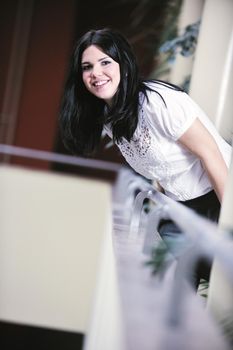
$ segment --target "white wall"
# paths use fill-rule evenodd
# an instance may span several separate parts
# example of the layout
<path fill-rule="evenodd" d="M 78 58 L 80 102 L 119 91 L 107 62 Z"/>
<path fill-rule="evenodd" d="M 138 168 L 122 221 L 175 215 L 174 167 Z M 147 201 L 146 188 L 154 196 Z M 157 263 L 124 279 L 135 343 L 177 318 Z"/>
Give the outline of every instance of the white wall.
<path fill-rule="evenodd" d="M 233 309 L 233 283 L 229 278 L 227 274 L 218 261 L 215 261 L 213 267 L 211 274 L 207 305 L 209 310 L 213 313 L 214 317 L 222 323 L 228 318 L 232 321 Z M 230 170 L 227 184 L 221 211 L 220 220 L 220 227 L 226 229 L 233 230 L 233 217 L 232 213 L 233 191 L 233 154 L 232 157 L 231 166 Z M 232 250 L 233 248 L 233 240 L 232 242 Z"/>
<path fill-rule="evenodd" d="M 111 235 L 111 186 L 103 182 L 90 180 L 79 177 L 61 175 L 18 168 L 0 166 L 0 281 L 0 319 L 7 321 L 66 330 L 85 332 L 89 326 L 91 312 L 104 241 L 107 235 Z"/>
<path fill-rule="evenodd" d="M 183 0 L 181 11 L 179 18 L 178 25 L 178 32 L 179 34 L 183 33 L 186 26 L 195 23 L 201 19 L 204 1 L 205 0 Z M 173 84 L 182 85 L 185 79 L 192 73 L 193 63 L 193 56 L 185 57 L 179 54 L 178 54 L 174 63 L 172 67 L 169 79 Z"/>
<path fill-rule="evenodd" d="M 201 24 L 193 66 L 189 59 L 179 57 L 171 73 L 171 81 L 179 84 L 188 72 L 192 72 L 192 75 L 189 94 L 204 110 L 216 126 L 220 133 L 228 142 L 232 144 L 233 122 L 233 105 L 232 101 L 233 93 L 233 0 L 214 0 L 194 1 L 184 0 L 180 20 L 180 30 L 187 24 L 191 24 L 201 13 Z M 233 287 L 221 267 L 215 262 L 212 272 L 209 291 L 208 307 L 215 315 L 217 319 L 221 320 L 230 313 L 233 314 Z M 232 163 L 229 175 L 221 211 L 220 222 L 221 226 L 233 229 L 233 217 L 232 213 L 233 193 L 233 165 Z"/>
<path fill-rule="evenodd" d="M 231 140 L 231 134 L 233 127 L 233 114 L 232 93 L 233 88 L 232 69 L 233 45 L 233 0 L 206 0 L 204 6 L 200 30 L 193 68 L 190 90 L 190 95 L 204 110 L 215 124 L 225 138 L 230 142 Z"/>

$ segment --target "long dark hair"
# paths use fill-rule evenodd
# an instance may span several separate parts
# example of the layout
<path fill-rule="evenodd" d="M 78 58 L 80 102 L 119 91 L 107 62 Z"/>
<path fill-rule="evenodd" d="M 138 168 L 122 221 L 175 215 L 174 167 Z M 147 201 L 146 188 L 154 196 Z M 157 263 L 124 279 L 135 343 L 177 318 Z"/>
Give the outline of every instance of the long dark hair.
<path fill-rule="evenodd" d="M 70 63 L 70 67 L 66 83 L 62 100 L 60 117 L 59 121 L 62 139 L 65 145 L 72 153 L 82 155 L 91 155 L 99 145 L 104 123 L 110 123 L 113 135 L 113 140 L 117 142 L 123 137 L 130 141 L 137 126 L 138 120 L 139 98 L 139 92 L 143 93 L 147 98 L 146 90 L 152 90 L 140 79 L 136 58 L 130 45 L 126 39 L 118 32 L 107 28 L 97 30 L 93 30 L 89 31 L 80 38 L 75 47 Z M 91 45 L 96 45 L 106 54 L 119 64 L 121 77 L 118 89 L 114 97 L 111 108 L 105 108 L 106 104 L 104 100 L 100 99 L 93 95 L 88 91 L 83 83 L 81 61 L 83 52 Z"/>

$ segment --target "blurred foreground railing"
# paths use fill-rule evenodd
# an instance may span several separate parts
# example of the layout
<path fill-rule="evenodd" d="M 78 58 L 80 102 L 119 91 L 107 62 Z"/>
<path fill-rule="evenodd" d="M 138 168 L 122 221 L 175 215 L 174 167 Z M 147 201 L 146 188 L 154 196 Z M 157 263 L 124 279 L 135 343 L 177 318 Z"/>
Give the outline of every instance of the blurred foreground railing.
<path fill-rule="evenodd" d="M 122 166 L 119 164 L 112 162 L 105 161 L 92 159 L 87 159 L 75 156 L 72 156 L 61 154 L 45 151 L 31 149 L 4 144 L 0 144 L 0 154 L 14 156 L 19 156 L 19 157 L 35 159 L 53 162 L 58 163 L 67 164 L 86 167 L 101 170 L 112 171 L 116 172 L 120 170 Z"/>
<path fill-rule="evenodd" d="M 128 170 L 123 170 L 119 175 L 114 191 L 115 197 L 113 208 L 114 242 L 114 249 L 117 267 L 121 301 L 123 323 L 125 327 L 125 336 L 126 340 L 125 349 L 145 349 L 174 350 L 229 349 L 228 343 L 223 336 L 222 331 L 205 308 L 201 299 L 191 288 L 187 282 L 187 278 L 199 257 L 204 255 L 208 258 L 215 258 L 220 262 L 233 286 L 233 257 L 232 253 L 233 243 L 227 232 L 221 232 L 217 225 L 197 215 L 193 211 L 170 199 L 141 178 Z M 160 218 L 170 218 L 178 225 L 183 233 L 183 252 L 178 260 L 175 259 L 163 278 L 153 276 L 149 268 L 144 265 L 150 260 L 152 249 L 162 240 L 156 229 Z M 152 203 L 150 213 L 144 213 L 143 204 L 146 198 Z"/>
<path fill-rule="evenodd" d="M 193 291 L 187 282 L 187 278 L 193 265 L 200 254 L 216 258 L 221 264 L 231 284 L 233 276 L 232 241 L 225 231 L 220 233 L 220 229 L 214 224 L 200 217 L 187 208 L 165 196 L 154 188 L 151 184 L 130 170 L 111 163 L 53 154 L 48 152 L 29 150 L 4 145 L 0 145 L 0 153 L 47 160 L 58 162 L 101 168 L 118 171 L 118 177 L 113 190 L 113 201 L 112 205 L 113 225 L 112 237 L 109 231 L 102 249 L 102 261 L 97 280 L 99 280 L 93 310 L 91 325 L 86 334 L 85 350 L 126 350 L 130 349 L 137 350 L 187 350 L 230 350 L 228 343 L 221 329 L 207 310 L 200 296 Z M 162 279 L 160 275 L 152 275 L 152 271 L 147 264 L 151 257 L 152 250 L 162 241 L 156 229 L 160 218 L 171 218 L 181 229 L 186 244 L 182 245 L 183 253 L 177 261 L 171 253 L 171 262 Z M 148 212 L 144 210 L 145 199 L 150 202 L 150 208 Z"/>

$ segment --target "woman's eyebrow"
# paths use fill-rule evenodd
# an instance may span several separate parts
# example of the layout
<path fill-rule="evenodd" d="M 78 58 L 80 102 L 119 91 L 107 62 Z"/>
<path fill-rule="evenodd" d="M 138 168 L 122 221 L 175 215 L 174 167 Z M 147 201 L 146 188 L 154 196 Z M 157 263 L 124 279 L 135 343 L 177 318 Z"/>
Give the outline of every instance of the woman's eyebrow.
<path fill-rule="evenodd" d="M 100 62 L 105 59 L 109 59 L 109 56 L 105 56 L 105 57 L 99 59 L 98 62 Z M 90 64 L 92 63 L 88 61 L 84 61 L 81 63 L 82 65 L 86 64 Z"/>
<path fill-rule="evenodd" d="M 97 61 L 101 61 L 105 59 L 109 59 L 109 56 L 106 56 L 102 58 Z"/>

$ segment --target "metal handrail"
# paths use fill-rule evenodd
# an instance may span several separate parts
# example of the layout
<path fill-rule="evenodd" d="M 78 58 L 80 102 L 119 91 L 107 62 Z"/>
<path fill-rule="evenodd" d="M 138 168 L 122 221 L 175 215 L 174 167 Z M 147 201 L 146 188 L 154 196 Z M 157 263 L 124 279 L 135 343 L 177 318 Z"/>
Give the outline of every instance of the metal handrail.
<path fill-rule="evenodd" d="M 147 198 L 151 200 L 156 206 L 151 215 L 158 215 L 157 210 L 159 210 L 159 218 L 169 218 L 174 221 L 190 240 L 199 246 L 203 254 L 212 257 L 214 256 L 218 258 L 229 272 L 233 282 L 233 268 L 232 241 L 229 236 L 227 231 L 222 229 L 215 223 L 199 215 L 192 210 L 166 196 L 162 193 L 156 190 L 151 186 L 149 190 L 139 192 L 135 199 L 134 207 L 130 227 L 130 235 L 137 234 L 138 232 L 140 221 L 140 215 L 143 205 L 143 201 Z M 146 228 L 150 231 L 150 225 Z M 150 217 L 149 213 L 148 217 Z M 158 221 L 157 216 L 156 219 Z"/>
<path fill-rule="evenodd" d="M 162 333 L 156 332 L 157 328 L 149 332 L 142 330 L 139 334 L 143 339 L 149 338 L 152 344 L 160 342 L 159 349 L 163 350 L 180 349 L 186 349 L 189 338 L 188 334 L 185 330 L 186 318 L 190 316 L 190 303 L 199 307 L 198 299 L 187 282 L 187 276 L 200 255 L 215 256 L 221 260 L 224 266 L 229 272 L 230 280 L 233 281 L 233 272 L 232 241 L 225 230 L 220 234 L 221 229 L 215 224 L 201 217 L 190 209 L 181 204 L 174 201 L 158 191 L 145 180 L 141 185 L 140 191 L 135 198 L 128 232 L 116 232 L 114 236 L 116 240 L 115 248 L 116 260 L 119 265 L 119 279 L 123 297 L 124 322 L 129 328 L 128 340 L 138 348 L 137 341 L 133 341 L 136 333 L 132 330 L 142 324 L 140 320 L 135 321 L 126 315 L 131 315 L 137 307 L 131 306 L 132 292 L 137 296 L 140 290 L 146 292 L 145 297 L 152 306 L 151 311 L 158 311 L 156 315 L 150 316 L 148 309 L 148 303 L 143 299 L 138 299 L 140 307 L 144 307 L 143 319 L 148 328 L 155 321 L 159 320 Z M 161 218 L 167 218 L 174 221 L 184 234 L 188 244 L 184 247 L 181 257 L 176 261 L 175 256 L 163 280 L 152 277 L 148 286 L 148 269 L 138 270 L 159 239 L 162 240 L 156 229 Z M 152 209 L 145 215 L 143 208 L 145 198 L 150 200 Z M 208 323 L 207 328 L 212 327 L 211 318 L 203 311 L 203 319 Z M 127 179 L 127 184 L 130 177 L 132 182 L 136 175 L 132 172 Z M 124 194 L 124 199 L 134 194 L 130 191 Z M 140 283 L 146 281 L 146 286 L 140 288 Z M 124 215 L 124 200 L 122 206 L 122 215 Z M 175 337 L 175 348 L 173 334 L 180 334 Z M 225 344 L 223 340 L 219 338 L 219 343 Z M 154 333 L 158 336 L 159 340 L 155 340 Z M 159 308 L 163 304 L 163 313 Z M 200 329 L 201 337 L 205 334 Z M 153 348 L 147 343 L 148 349 Z M 168 285 L 168 290 L 163 288 Z M 148 324 L 145 317 L 149 318 Z M 124 191 L 128 187 L 124 185 Z M 158 301 L 152 299 L 158 297 Z M 200 324 L 206 325 L 200 320 Z M 223 348 L 228 348 L 224 344 Z M 155 305 L 158 309 L 154 309 Z"/>
<path fill-rule="evenodd" d="M 26 158 L 36 159 L 58 163 L 66 164 L 84 167 L 92 168 L 109 171 L 118 172 L 122 167 L 122 165 L 117 163 L 99 160 L 93 159 L 85 159 L 81 157 L 67 155 L 51 152 L 45 151 L 26 148 L 20 147 L 4 144 L 0 144 L 0 154 L 15 156 Z"/>

